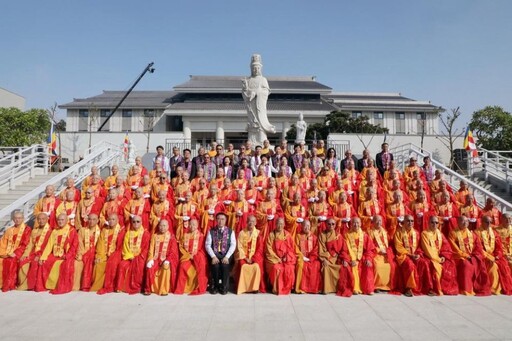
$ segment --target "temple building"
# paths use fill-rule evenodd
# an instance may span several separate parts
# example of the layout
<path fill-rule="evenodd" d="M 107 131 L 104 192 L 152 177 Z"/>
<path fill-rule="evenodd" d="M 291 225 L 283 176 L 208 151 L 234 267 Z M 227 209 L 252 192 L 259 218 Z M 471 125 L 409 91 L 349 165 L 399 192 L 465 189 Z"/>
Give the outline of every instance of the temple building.
<path fill-rule="evenodd" d="M 190 76 L 189 80 L 174 87 L 172 91 L 133 91 L 127 98 L 102 130 L 106 132 L 138 132 L 171 133 L 187 142 L 206 144 L 214 140 L 221 143 L 238 142 L 247 138 L 247 109 L 241 93 L 243 76 Z M 277 77 L 267 76 L 271 92 L 267 103 L 269 121 L 276 127 L 276 133 L 268 135 L 269 140 L 276 141 L 284 137 L 289 128 L 297 121 L 299 113 L 303 113 L 304 119 L 309 124 L 323 121 L 325 116 L 331 112 L 337 110 L 350 113 L 354 118 L 363 115 L 369 117 L 369 122 L 388 128 L 390 135 L 426 134 L 435 135 L 439 133 L 438 113 L 443 109 L 426 101 L 418 101 L 403 96 L 399 93 L 359 93 L 337 92 L 328 86 L 317 81 L 315 77 Z M 124 91 L 105 91 L 93 97 L 76 99 L 59 107 L 67 110 L 67 132 L 96 131 L 124 95 Z"/>

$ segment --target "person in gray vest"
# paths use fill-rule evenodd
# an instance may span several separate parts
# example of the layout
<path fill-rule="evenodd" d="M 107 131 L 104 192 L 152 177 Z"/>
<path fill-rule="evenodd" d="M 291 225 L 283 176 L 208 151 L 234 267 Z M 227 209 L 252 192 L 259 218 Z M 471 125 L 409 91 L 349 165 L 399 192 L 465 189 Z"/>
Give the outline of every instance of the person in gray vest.
<path fill-rule="evenodd" d="M 229 278 L 231 270 L 231 259 L 236 247 L 235 233 L 231 229 L 226 226 L 227 220 L 226 213 L 220 212 L 216 216 L 216 225 L 207 234 L 205 244 L 206 250 L 211 259 L 210 274 L 210 293 L 215 295 L 218 291 L 223 295 L 227 294 L 229 286 Z"/>

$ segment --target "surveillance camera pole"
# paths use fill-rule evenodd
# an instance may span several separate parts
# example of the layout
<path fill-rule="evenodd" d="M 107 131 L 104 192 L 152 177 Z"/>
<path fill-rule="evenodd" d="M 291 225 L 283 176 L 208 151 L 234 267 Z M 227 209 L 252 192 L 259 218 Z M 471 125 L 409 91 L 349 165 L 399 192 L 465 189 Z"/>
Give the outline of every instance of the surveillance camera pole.
<path fill-rule="evenodd" d="M 154 62 L 150 62 L 146 67 L 134 83 L 130 88 L 124 95 L 122 98 L 103 123 L 99 128 L 98 131 L 99 133 L 120 106 L 142 78 L 148 72 L 153 73 L 155 69 L 153 68 Z"/>

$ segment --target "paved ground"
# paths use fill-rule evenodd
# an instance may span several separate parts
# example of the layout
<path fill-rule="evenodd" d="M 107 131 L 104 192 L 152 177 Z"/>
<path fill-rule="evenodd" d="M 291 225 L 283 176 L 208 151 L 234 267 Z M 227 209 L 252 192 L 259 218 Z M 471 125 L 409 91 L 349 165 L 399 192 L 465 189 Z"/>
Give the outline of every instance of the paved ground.
<path fill-rule="evenodd" d="M 512 339 L 512 297 L 419 297 L 409 298 L 389 295 L 361 296 L 342 298 L 331 295 L 294 295 L 279 297 L 268 294 L 213 296 L 208 294 L 196 297 L 171 295 L 166 297 L 118 294 L 100 296 L 90 293 L 75 293 L 59 296 L 44 293 L 22 292 L 0 293 L 0 340 L 121 340 L 264 340 L 415 340 L 495 340 Z"/>

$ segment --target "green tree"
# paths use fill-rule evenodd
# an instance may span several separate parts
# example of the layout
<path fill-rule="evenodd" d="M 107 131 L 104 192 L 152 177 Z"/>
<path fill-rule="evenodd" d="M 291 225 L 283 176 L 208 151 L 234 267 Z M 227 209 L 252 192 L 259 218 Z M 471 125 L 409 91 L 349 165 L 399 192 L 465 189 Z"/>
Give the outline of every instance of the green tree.
<path fill-rule="evenodd" d="M 483 109 L 474 112 L 469 125 L 474 134 L 478 139 L 476 142 L 478 146 L 490 150 L 512 150 L 512 115 L 508 112 L 504 111 L 500 106 L 488 106 Z"/>
<path fill-rule="evenodd" d="M 329 133 L 335 133 L 376 134 L 388 133 L 388 129 L 370 123 L 368 116 L 362 116 L 355 118 L 352 117 L 350 113 L 338 111 L 334 111 L 324 117 L 324 123 L 315 123 L 308 126 L 306 134 L 306 140 L 312 140 L 316 131 L 317 139 L 326 139 Z M 295 126 L 292 125 L 286 136 L 287 140 L 294 140 L 296 136 L 296 131 Z"/>
<path fill-rule="evenodd" d="M 42 109 L 32 109 L 25 111 L 12 107 L 10 108 L 0 108 L 0 146 L 14 147 L 17 146 L 27 146 L 38 143 L 42 143 L 46 141 L 48 137 L 50 128 L 50 120 L 46 110 Z"/>

